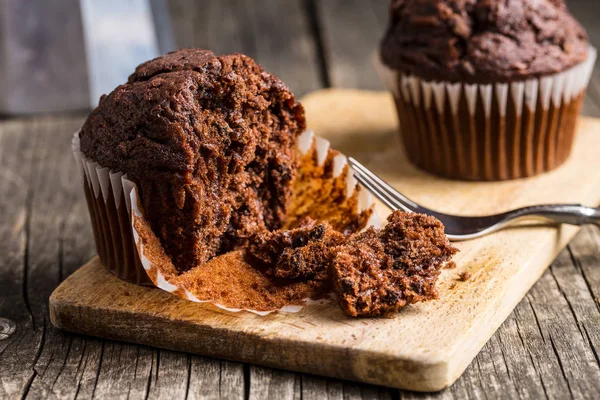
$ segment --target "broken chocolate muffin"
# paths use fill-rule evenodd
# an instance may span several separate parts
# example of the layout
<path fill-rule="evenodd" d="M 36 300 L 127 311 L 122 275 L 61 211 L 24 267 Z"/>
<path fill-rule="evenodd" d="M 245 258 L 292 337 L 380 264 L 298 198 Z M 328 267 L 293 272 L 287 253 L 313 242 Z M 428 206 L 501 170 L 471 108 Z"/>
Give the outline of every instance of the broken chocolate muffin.
<path fill-rule="evenodd" d="M 450 245 L 441 222 L 433 217 L 418 214 L 396 211 L 388 217 L 387 225 L 382 229 L 370 228 L 363 232 L 345 236 L 335 231 L 326 223 L 318 223 L 310 219 L 304 221 L 297 229 L 264 232 L 253 237 L 247 252 L 250 262 L 263 268 L 267 275 L 283 280 L 307 282 L 323 281 L 322 288 L 333 288 L 343 312 L 351 316 L 377 316 L 390 314 L 409 304 L 437 298 L 437 290 L 435 285 L 441 266 L 456 253 L 457 249 Z"/>
<path fill-rule="evenodd" d="M 100 99 L 100 103 L 87 119 L 80 133 L 81 150 L 86 157 L 110 169 L 123 172 L 137 184 L 144 210 L 154 232 L 179 271 L 185 271 L 218 255 L 244 245 L 249 237 L 259 231 L 279 229 L 286 216 L 297 164 L 294 148 L 296 138 L 305 128 L 304 110 L 287 87 L 276 77 L 266 72 L 252 58 L 238 54 L 218 56 L 207 50 L 185 49 L 162 56 L 140 65 L 126 83 Z"/>
<path fill-rule="evenodd" d="M 344 245 L 338 247 L 330 271 L 334 289 L 340 306 L 348 316 L 374 316 L 390 314 L 409 304 L 437 298 L 437 291 L 435 284 L 442 264 L 450 259 L 458 251 L 449 242 L 444 233 L 444 227 L 439 220 L 426 215 L 396 211 L 389 216 L 387 224 L 382 230 L 369 229 L 361 233 L 352 235 Z"/>

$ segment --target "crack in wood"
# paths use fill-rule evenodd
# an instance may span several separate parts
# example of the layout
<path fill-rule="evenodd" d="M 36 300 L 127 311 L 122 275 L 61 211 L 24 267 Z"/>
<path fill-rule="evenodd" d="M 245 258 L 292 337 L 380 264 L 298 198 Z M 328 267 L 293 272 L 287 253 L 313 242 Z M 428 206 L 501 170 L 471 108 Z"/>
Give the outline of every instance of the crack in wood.
<path fill-rule="evenodd" d="M 245 363 L 243 367 L 244 385 L 244 400 L 249 400 L 250 398 L 250 390 L 251 386 L 250 377 L 250 365 L 246 364 Z"/>
<path fill-rule="evenodd" d="M 46 339 L 47 329 L 46 323 L 44 318 L 44 320 L 43 327 L 41 336 L 38 349 L 37 350 L 34 357 L 31 366 L 32 364 L 32 370 L 37 373 L 36 368 L 37 363 L 39 360 L 43 351 Z"/>
<path fill-rule="evenodd" d="M 522 345 L 527 353 L 531 362 L 533 369 L 538 377 L 541 386 L 547 399 L 549 397 L 548 392 L 546 386 L 545 386 L 543 377 L 539 368 L 536 368 L 536 363 L 533 355 L 531 350 L 524 340 L 520 325 L 517 318 L 515 318 L 515 322 L 517 330 L 517 333 Z"/>
<path fill-rule="evenodd" d="M 554 273 L 554 266 L 551 266 L 549 270 L 550 274 L 554 281 L 560 294 L 561 294 L 565 301 L 570 311 L 572 316 L 576 323 L 576 325 L 581 335 L 582 339 L 585 339 L 584 333 L 583 333 L 581 324 L 571 302 L 561 286 Z"/>
<path fill-rule="evenodd" d="M 590 347 L 596 361 L 596 362 L 600 368 L 600 358 L 597 351 L 596 350 L 591 339 L 588 331 L 586 326 L 584 324 L 583 329 L 584 331 Z"/>
<path fill-rule="evenodd" d="M 61 376 L 61 375 L 64 370 L 71 350 L 72 342 L 72 337 L 70 336 L 66 339 L 68 339 L 68 343 L 65 356 L 63 359 L 62 365 L 59 368 L 59 370 L 55 378 L 52 383 L 52 390 Z"/>
<path fill-rule="evenodd" d="M 146 383 L 144 399 L 146 400 L 148 399 L 150 394 L 151 384 L 154 366 L 153 359 L 150 366 L 150 372 L 149 370 L 148 377 Z M 139 347 L 138 349 L 138 355 L 139 353 Z"/>
<path fill-rule="evenodd" d="M 101 369 L 103 362 L 104 353 L 105 345 L 105 340 L 102 340 L 101 345 L 100 355 L 98 365 L 96 372 L 96 380 L 95 378 L 91 396 L 93 399 L 96 391 Z"/>
<path fill-rule="evenodd" d="M 550 335 L 550 340 L 551 346 L 555 354 L 559 364 L 560 369 L 565 380 L 569 391 L 572 399 L 573 398 L 574 398 L 573 392 L 568 378 L 567 377 L 563 364 L 555 344 L 554 341 Z"/>
<path fill-rule="evenodd" d="M 28 280 L 29 258 L 30 232 L 31 228 L 31 215 L 33 203 L 33 185 L 29 185 L 27 192 L 26 209 L 24 229 L 25 240 L 23 258 L 23 267 L 22 290 L 24 304 L 31 319 L 32 329 L 34 332 L 36 328 L 35 320 L 29 300 L 28 291 Z M 33 160 L 31 168 L 33 170 Z"/>
<path fill-rule="evenodd" d="M 21 396 L 21 400 L 22 400 L 26 399 L 29 392 L 31 388 L 33 382 L 37 375 L 37 372 L 34 370 L 31 375 L 29 379 L 27 381 L 24 387 L 23 392 Z"/>
<path fill-rule="evenodd" d="M 190 354 L 186 354 L 187 366 L 187 375 L 186 379 L 185 396 L 185 400 L 187 400 L 189 394 L 190 384 L 192 372 L 192 363 L 191 356 Z"/>
<path fill-rule="evenodd" d="M 575 254 L 574 250 L 573 250 L 572 246 L 568 246 L 567 248 L 572 261 L 582 276 L 586 284 L 588 290 L 592 299 L 595 303 L 599 313 L 600 311 L 600 301 L 596 296 L 592 287 L 592 283 L 591 283 L 586 271 L 583 267 L 583 265 Z M 584 228 L 583 232 L 579 234 L 580 236 L 583 234 L 587 236 L 588 232 Z M 596 247 L 594 250 L 600 255 L 600 247 Z M 593 241 L 593 237 L 590 237 L 590 242 Z"/>

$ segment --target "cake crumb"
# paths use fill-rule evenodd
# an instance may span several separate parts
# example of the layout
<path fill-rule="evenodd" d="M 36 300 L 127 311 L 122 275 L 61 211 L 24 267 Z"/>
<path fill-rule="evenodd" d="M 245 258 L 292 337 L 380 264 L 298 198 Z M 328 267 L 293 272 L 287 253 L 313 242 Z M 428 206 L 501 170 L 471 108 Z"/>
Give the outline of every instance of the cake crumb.
<path fill-rule="evenodd" d="M 459 274 L 458 280 L 463 281 L 463 282 L 467 281 L 471 279 L 472 275 L 471 273 L 467 271 L 464 271 L 460 273 Z"/>
<path fill-rule="evenodd" d="M 455 262 L 454 261 L 450 261 L 445 264 L 444 269 L 455 269 L 457 266 Z"/>

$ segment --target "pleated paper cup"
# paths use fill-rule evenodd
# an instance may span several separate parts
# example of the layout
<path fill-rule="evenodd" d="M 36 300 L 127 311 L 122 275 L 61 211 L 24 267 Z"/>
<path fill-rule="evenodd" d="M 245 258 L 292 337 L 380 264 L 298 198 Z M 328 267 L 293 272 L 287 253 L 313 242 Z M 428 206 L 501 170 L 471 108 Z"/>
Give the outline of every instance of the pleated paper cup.
<path fill-rule="evenodd" d="M 234 312 L 249 311 L 263 316 L 274 311 L 295 312 L 300 310 L 304 304 L 329 302 L 327 298 L 319 300 L 304 299 L 293 304 L 272 310 L 257 310 L 221 304 L 213 299 L 198 298 L 190 287 L 186 287 L 184 282 L 176 277 L 176 270 L 160 245 L 160 241 L 149 228 L 150 224 L 144 217 L 136 185 L 122 172 L 112 171 L 85 157 L 80 149 L 79 136 L 77 132 L 72 138 L 72 149 L 79 168 L 82 172 L 84 190 L 92 223 L 93 231 L 99 258 L 106 269 L 121 279 L 130 282 L 143 285 L 151 285 L 184 299 L 195 302 L 208 302 L 222 309 Z M 380 227 L 381 221 L 375 211 L 373 198 L 368 191 L 360 189 L 345 156 L 329 148 L 329 142 L 314 135 L 312 131 L 307 130 L 299 138 L 297 148 L 304 159 L 314 160 L 314 165 L 303 166 L 310 172 L 305 175 L 314 177 L 315 173 L 326 175 L 329 182 L 329 191 L 343 191 L 346 198 L 344 203 L 355 210 L 364 220 L 364 228 L 368 226 Z M 314 188 L 308 186 L 307 196 L 312 196 Z M 145 227 L 142 233 L 139 227 Z"/>
<path fill-rule="evenodd" d="M 590 48 L 587 60 L 565 71 L 555 74 L 519 82 L 490 84 L 470 84 L 427 81 L 389 69 L 376 57 L 375 66 L 385 84 L 393 93 L 401 128 L 401 134 L 409 159 L 421 169 L 447 178 L 482 181 L 505 180 L 533 176 L 556 168 L 565 162 L 570 155 L 576 132 L 576 124 L 597 55 L 595 48 Z"/>
<path fill-rule="evenodd" d="M 134 185 L 123 172 L 112 171 L 85 157 L 80 150 L 80 142 L 78 132 L 72 138 L 72 148 L 78 167 L 83 177 L 83 187 L 90 217 L 98 255 L 105 268 L 120 279 L 142 285 L 153 285 L 141 264 L 133 238 L 130 222 L 131 209 L 129 192 Z"/>

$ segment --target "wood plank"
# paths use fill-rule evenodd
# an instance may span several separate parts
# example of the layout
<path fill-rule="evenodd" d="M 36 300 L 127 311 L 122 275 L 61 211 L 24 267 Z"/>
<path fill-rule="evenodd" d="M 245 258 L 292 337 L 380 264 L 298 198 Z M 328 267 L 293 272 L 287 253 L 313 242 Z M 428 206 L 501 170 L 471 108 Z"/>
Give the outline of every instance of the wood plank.
<path fill-rule="evenodd" d="M 79 213 L 76 218 L 85 221 L 87 211 L 82 207 L 73 207 L 79 198 L 80 186 L 77 182 L 79 177 L 70 175 L 69 171 L 73 172 L 73 161 L 68 157 L 58 157 L 69 145 L 69 134 L 81 123 L 81 119 L 69 120 L 57 118 L 53 120 L 53 124 L 45 124 L 43 119 L 29 124 L 29 129 L 36 131 L 36 136 L 29 136 L 29 153 L 34 171 L 31 176 L 28 194 L 29 216 L 27 222 L 26 260 L 25 280 L 22 291 L 33 317 L 32 326 L 37 342 L 37 352 L 30 367 L 31 379 L 24 388 L 25 393 L 34 397 L 46 397 L 51 393 L 61 393 L 65 388 L 54 384 L 59 382 L 67 361 L 72 361 L 78 347 L 79 341 L 74 346 L 70 337 L 52 327 L 48 320 L 47 299 L 53 289 L 60 281 L 62 267 L 67 263 L 67 270 L 71 268 L 82 260 L 76 257 L 66 260 L 63 255 L 65 218 L 73 217 L 75 212 Z M 89 223 L 80 223 L 78 230 L 74 228 L 69 234 L 85 238 L 78 249 L 79 257 L 87 257 L 93 253 L 93 243 L 89 234 Z"/>
<path fill-rule="evenodd" d="M 0 266 L 0 294 L 0 315 L 16 323 L 16 330 L 9 338 L 0 343 L 0 375 L 2 382 L 0 389 L 0 397 L 4 398 L 20 396 L 26 394 L 35 375 L 33 368 L 39 357 L 45 326 L 38 320 L 36 325 L 31 300 L 28 296 L 28 251 L 31 210 L 30 194 L 32 189 L 30 183 L 31 177 L 38 173 L 40 165 L 36 161 L 34 155 L 45 142 L 43 135 L 40 136 L 33 125 L 25 126 L 19 123 L 7 123 L 0 128 L 0 193 Z"/>
<path fill-rule="evenodd" d="M 256 400 L 270 398 L 286 400 L 294 400 L 296 393 L 300 394 L 296 389 L 297 381 L 295 380 L 300 379 L 299 375 L 290 372 L 255 366 L 249 366 L 249 381 L 250 379 L 249 396 L 249 400 Z"/>
<path fill-rule="evenodd" d="M 372 65 L 372 56 L 377 48 L 385 27 L 381 20 L 382 16 L 381 9 L 387 9 L 388 2 L 373 0 L 320 0 L 316 2 L 320 29 L 322 36 L 331 87 L 348 87 L 362 89 L 384 89 Z"/>
<path fill-rule="evenodd" d="M 591 45 L 600 50 L 600 3 L 596 1 L 578 0 L 569 0 L 567 4 L 570 11 L 579 22 L 583 25 L 587 32 Z M 600 117 L 600 62 L 596 62 L 590 85 L 589 85 L 583 109 L 583 114 L 586 115 Z"/>
<path fill-rule="evenodd" d="M 195 356 L 192 355 L 190 377 L 191 377 L 189 389 L 187 395 L 189 399 L 244 399 L 245 394 L 244 373 L 244 368 L 242 364 Z"/>
<path fill-rule="evenodd" d="M 319 72 L 317 49 L 311 33 L 310 25 L 301 0 L 282 1 L 278 0 L 257 0 L 250 2 L 239 0 L 209 0 L 201 2 L 193 2 L 185 0 L 173 0 L 170 7 L 173 18 L 177 21 L 174 25 L 176 41 L 179 47 L 201 47 L 210 49 L 219 54 L 227 54 L 237 52 L 246 54 L 254 58 L 268 71 L 273 73 L 285 82 L 298 97 L 323 86 Z"/>
<path fill-rule="evenodd" d="M 535 286 L 528 295 L 536 321 L 542 334 L 546 346 L 550 346 L 556 354 L 562 374 L 566 380 L 570 396 L 577 398 L 585 398 L 586 394 L 597 392 L 600 382 L 599 367 L 589 346 L 587 339 L 582 336 L 573 314 L 569 312 L 570 307 L 567 299 L 563 296 L 554 276 L 557 270 L 570 266 L 570 260 L 562 260 L 568 256 L 568 252 L 564 252 L 553 265 L 550 274 L 545 274 L 542 278 L 543 285 Z"/>
<path fill-rule="evenodd" d="M 481 239 L 457 244 L 462 251 L 456 258 L 458 269 L 443 271 L 439 285 L 442 300 L 408 307 L 395 319 L 348 319 L 333 305 L 307 307 L 298 314 L 277 314 L 262 318 L 248 313 L 232 314 L 204 305 L 187 302 L 155 290 L 133 286 L 109 277 L 95 261 L 76 273 L 54 293 L 51 300 L 53 321 L 64 328 L 90 334 L 266 365 L 387 385 L 422 390 L 440 389 L 456 379 L 569 239 L 576 233 L 575 227 L 524 227 Z M 600 203 L 600 189 L 597 176 L 580 177 L 579 170 L 597 171 L 595 150 L 599 120 L 583 119 L 573 159 L 561 169 L 534 179 L 484 184 L 441 180 L 418 171 L 404 160 L 401 148 L 382 144 L 390 141 L 382 140 L 370 147 L 364 144 L 394 133 L 396 123 L 390 97 L 386 94 L 370 92 L 327 90 L 304 99 L 313 129 L 331 140 L 335 147 L 364 160 L 377 172 L 408 195 L 442 211 L 453 212 L 485 213 L 543 201 Z M 519 393 L 517 382 L 528 379 L 512 380 L 501 338 L 494 338 L 484 349 L 468 372 L 469 380 L 453 389 L 457 398 L 464 394 L 476 397 L 489 392 L 502 392 L 516 397 Z M 540 324 L 545 343 L 548 337 L 565 347 L 568 336 L 548 321 L 563 310 L 561 303 L 544 306 L 557 289 L 547 285 L 541 295 L 531 297 L 532 309 Z M 250 385 L 254 374 L 262 384 L 254 390 L 262 394 L 272 391 L 286 396 L 294 391 L 291 376 L 261 369 L 251 370 Z M 591 351 L 582 340 L 572 343 L 578 357 L 557 353 L 559 363 L 576 369 L 575 363 L 589 363 Z M 460 271 L 470 271 L 474 277 L 467 282 L 456 282 Z M 541 379 L 533 376 L 530 381 L 538 383 L 531 393 L 542 393 Z M 137 316 L 135 326 L 130 323 L 131 312 Z M 199 342 L 188 339 L 199 335 L 204 339 Z M 595 387 L 581 385 L 582 393 Z M 489 200 L 485 203 L 474 201 L 484 196 Z M 450 193 L 461 193 L 460 197 L 445 195 Z M 575 379 L 566 376 L 568 385 Z M 569 329 L 578 331 L 575 323 Z M 532 365 L 523 368 L 532 372 Z"/>
<path fill-rule="evenodd" d="M 0 83 L 0 112 L 10 114 L 28 114 L 87 109 L 90 103 L 87 66 L 83 37 L 83 29 L 78 0 L 31 0 L 29 1 L 4 1 L 0 3 Z"/>

